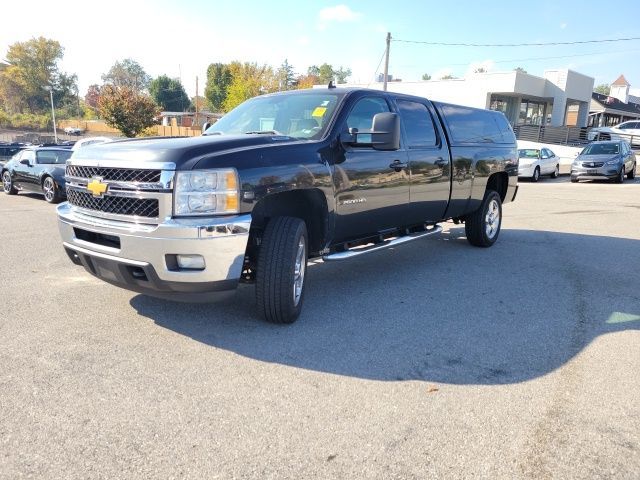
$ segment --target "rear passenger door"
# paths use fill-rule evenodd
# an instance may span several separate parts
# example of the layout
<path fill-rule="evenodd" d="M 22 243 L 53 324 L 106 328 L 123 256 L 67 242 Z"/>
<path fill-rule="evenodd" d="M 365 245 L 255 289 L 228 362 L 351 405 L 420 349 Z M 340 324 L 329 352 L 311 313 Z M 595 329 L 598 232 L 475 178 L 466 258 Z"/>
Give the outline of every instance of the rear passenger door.
<path fill-rule="evenodd" d="M 410 177 L 410 205 L 409 212 L 411 223 L 434 222 L 441 220 L 444 215 L 449 201 L 451 172 L 450 165 L 450 156 L 443 134 L 432 106 L 427 102 L 398 98 L 396 102 L 401 121 L 401 125 L 408 154 Z"/>

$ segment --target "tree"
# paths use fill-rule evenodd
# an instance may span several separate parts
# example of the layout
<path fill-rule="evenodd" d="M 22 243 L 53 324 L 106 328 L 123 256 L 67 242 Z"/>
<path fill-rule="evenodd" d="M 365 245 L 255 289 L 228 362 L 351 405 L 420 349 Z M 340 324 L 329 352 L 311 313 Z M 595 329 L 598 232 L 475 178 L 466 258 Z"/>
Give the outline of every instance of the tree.
<path fill-rule="evenodd" d="M 311 77 L 319 77 L 319 84 L 327 84 L 335 79 L 338 84 L 346 83 L 346 79 L 352 74 L 351 69 L 343 69 L 343 67 L 336 69 L 330 64 L 325 63 L 319 66 L 313 65 L 308 68 L 307 75 Z"/>
<path fill-rule="evenodd" d="M 207 80 L 205 90 L 205 96 L 209 104 L 213 111 L 222 111 L 227 95 L 227 91 L 232 81 L 232 76 L 228 65 L 220 63 L 211 63 L 207 69 Z"/>
<path fill-rule="evenodd" d="M 261 94 L 273 92 L 278 90 L 278 81 L 271 67 L 264 65 L 260 66 L 256 63 L 244 62 L 246 63 L 233 62 L 227 66 L 231 74 L 232 80 L 227 90 L 227 94 L 223 104 L 223 111 L 230 111 L 238 105 L 248 99 Z"/>
<path fill-rule="evenodd" d="M 84 98 L 86 105 L 95 109 L 98 107 L 98 101 L 100 96 L 101 88 L 98 84 L 93 84 L 89 86 Z"/>
<path fill-rule="evenodd" d="M 431 80 L 432 76 L 427 73 L 426 73 L 422 75 L 422 80 L 426 81 Z"/>
<path fill-rule="evenodd" d="M 610 85 L 605 83 L 606 84 L 600 84 L 595 87 L 594 86 L 593 92 L 608 96 L 610 93 Z"/>
<path fill-rule="evenodd" d="M 486 73 L 487 70 L 483 67 L 479 67 L 474 70 L 474 73 Z"/>
<path fill-rule="evenodd" d="M 64 49 L 57 41 L 40 37 L 23 42 L 17 42 L 9 46 L 6 58 L 10 65 L 0 73 L 0 103 L 11 113 L 43 113 L 49 111 L 50 105 L 49 92 L 43 87 L 52 87 L 55 105 L 68 104 L 74 101 L 77 82 L 76 76 L 64 73 L 59 70 L 58 62 L 63 59 Z"/>
<path fill-rule="evenodd" d="M 198 107 L 198 111 L 209 110 L 211 109 L 211 107 L 206 97 L 200 96 L 195 96 L 190 99 L 190 105 L 188 109 L 188 111 L 193 112 L 195 111 L 195 106 L 197 101 Z"/>
<path fill-rule="evenodd" d="M 154 125 L 154 118 L 158 113 L 157 106 L 151 98 L 133 88 L 127 86 L 117 87 L 113 85 L 104 85 L 102 89 L 98 104 L 100 114 L 107 124 L 119 130 L 127 137 L 134 137 L 150 126 Z"/>
<path fill-rule="evenodd" d="M 281 66 L 278 69 L 275 74 L 277 78 L 279 86 L 279 90 L 289 90 L 293 88 L 295 84 L 295 75 L 293 67 L 288 63 L 287 59 L 285 59 Z"/>
<path fill-rule="evenodd" d="M 121 61 L 117 61 L 106 74 L 102 75 L 102 79 L 104 83 L 118 87 L 127 87 L 139 92 L 147 90 L 151 81 L 151 77 L 146 73 L 141 65 L 133 59 L 128 58 Z"/>
<path fill-rule="evenodd" d="M 455 79 L 458 78 L 450 74 L 446 74 L 439 78 L 442 80 Z"/>
<path fill-rule="evenodd" d="M 172 79 L 165 75 L 161 75 L 149 83 L 149 91 L 151 96 L 158 105 L 165 111 L 186 111 L 190 105 L 190 100 L 181 82 L 177 79 Z"/>
<path fill-rule="evenodd" d="M 516 67 L 514 70 L 514 71 L 526 74 L 527 72 L 524 68 L 520 67 Z"/>
<path fill-rule="evenodd" d="M 321 83 L 319 77 L 311 74 L 306 75 L 298 76 L 295 82 L 297 89 L 304 89 L 311 88 L 315 85 L 319 85 Z"/>

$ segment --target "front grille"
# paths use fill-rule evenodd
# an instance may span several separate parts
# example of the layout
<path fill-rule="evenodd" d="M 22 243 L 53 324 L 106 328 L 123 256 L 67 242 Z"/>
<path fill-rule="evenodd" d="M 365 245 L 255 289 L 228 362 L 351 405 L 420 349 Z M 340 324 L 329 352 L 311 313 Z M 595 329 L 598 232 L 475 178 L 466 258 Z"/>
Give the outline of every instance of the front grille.
<path fill-rule="evenodd" d="M 582 166 L 588 168 L 599 168 L 603 166 L 604 164 L 604 162 L 583 162 Z"/>
<path fill-rule="evenodd" d="M 66 175 L 70 177 L 83 178 L 102 177 L 103 180 L 108 181 L 151 183 L 155 183 L 160 182 L 161 174 L 161 170 L 136 169 L 86 166 L 78 165 L 68 165 L 66 168 Z"/>
<path fill-rule="evenodd" d="M 155 218 L 159 216 L 159 203 L 157 199 L 144 199 L 114 196 L 106 196 L 98 198 L 89 193 L 78 191 L 74 189 L 68 189 L 66 193 L 69 203 L 81 208 L 112 214 L 136 216 L 142 217 Z"/>

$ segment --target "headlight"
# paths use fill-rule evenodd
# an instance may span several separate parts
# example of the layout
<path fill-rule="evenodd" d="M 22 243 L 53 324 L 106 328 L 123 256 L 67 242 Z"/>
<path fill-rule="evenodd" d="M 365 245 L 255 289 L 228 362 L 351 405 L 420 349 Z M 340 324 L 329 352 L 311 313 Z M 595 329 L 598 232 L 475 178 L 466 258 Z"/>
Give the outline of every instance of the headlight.
<path fill-rule="evenodd" d="M 615 159 L 606 162 L 607 165 L 615 165 L 621 162 L 621 159 Z"/>
<path fill-rule="evenodd" d="M 238 175 L 235 169 L 218 169 L 209 171 L 199 171 L 177 172 L 175 180 L 174 203 L 174 215 L 179 216 L 189 216 L 239 213 Z"/>

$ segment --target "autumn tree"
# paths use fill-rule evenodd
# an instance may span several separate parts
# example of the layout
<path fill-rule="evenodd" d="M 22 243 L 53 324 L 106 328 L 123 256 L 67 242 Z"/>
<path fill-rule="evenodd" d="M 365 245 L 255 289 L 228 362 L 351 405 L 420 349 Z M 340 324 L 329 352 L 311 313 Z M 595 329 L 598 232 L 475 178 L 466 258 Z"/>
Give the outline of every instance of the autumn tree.
<path fill-rule="evenodd" d="M 149 92 L 151 96 L 160 107 L 165 111 L 186 111 L 190 105 L 190 100 L 181 82 L 177 79 L 170 78 L 166 75 L 161 75 L 150 82 L 149 88 Z"/>
<path fill-rule="evenodd" d="M 232 81 L 231 71 L 228 65 L 220 63 L 211 63 L 207 69 L 207 80 L 205 90 L 205 96 L 212 110 L 217 111 L 222 111 L 225 100 L 227 96 L 227 91 Z"/>
<path fill-rule="evenodd" d="M 86 105 L 94 109 L 98 107 L 98 102 L 100 95 L 101 88 L 98 84 L 93 84 L 89 86 L 84 98 Z"/>
<path fill-rule="evenodd" d="M 0 72 L 0 102 L 6 110 L 12 113 L 45 113 L 49 111 L 50 105 L 49 93 L 44 87 L 52 87 L 55 106 L 63 106 L 75 103 L 75 93 L 77 89 L 77 77 L 60 71 L 58 63 L 62 60 L 64 53 L 64 48 L 55 40 L 39 37 L 23 42 L 17 42 L 9 46 L 6 58 L 10 65 Z"/>
<path fill-rule="evenodd" d="M 248 99 L 261 94 L 273 92 L 278 90 L 278 82 L 272 68 L 266 65 L 261 66 L 254 62 L 233 62 L 227 66 L 230 71 L 232 80 L 227 90 L 227 94 L 223 104 L 223 111 L 230 111 L 238 105 Z"/>
<path fill-rule="evenodd" d="M 112 85 L 118 87 L 127 87 L 136 91 L 141 92 L 149 88 L 151 78 L 137 61 L 128 58 L 121 61 L 117 61 L 106 74 L 102 75 L 102 79 L 105 84 Z"/>
<path fill-rule="evenodd" d="M 144 130 L 154 124 L 154 118 L 158 113 L 158 108 L 154 101 L 149 96 L 142 93 L 131 87 L 127 86 L 117 87 L 113 85 L 104 85 L 102 89 L 98 104 L 100 115 L 105 121 L 109 125 L 117 129 L 127 137 L 135 137 Z"/>

